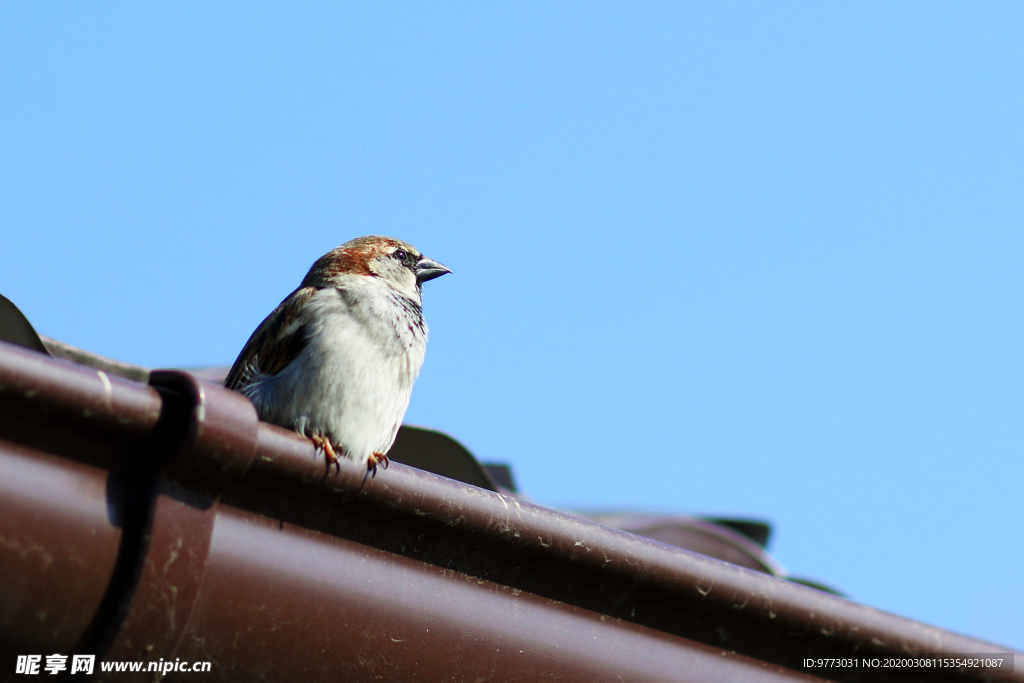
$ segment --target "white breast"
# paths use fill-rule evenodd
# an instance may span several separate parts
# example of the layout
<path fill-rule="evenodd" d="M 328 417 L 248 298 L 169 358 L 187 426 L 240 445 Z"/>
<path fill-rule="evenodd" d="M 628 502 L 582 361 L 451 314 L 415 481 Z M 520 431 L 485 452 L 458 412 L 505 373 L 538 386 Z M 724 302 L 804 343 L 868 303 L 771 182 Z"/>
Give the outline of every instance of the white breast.
<path fill-rule="evenodd" d="M 409 403 L 413 386 L 424 360 L 427 331 L 417 306 L 411 307 L 387 287 L 355 285 L 349 288 L 320 290 L 306 306 L 302 316 L 309 329 L 307 346 L 277 377 L 268 377 L 259 382 L 262 386 L 249 393 L 264 420 L 292 428 L 306 435 L 323 434 L 346 455 L 364 464 L 374 452 L 386 453 L 392 445 Z"/>

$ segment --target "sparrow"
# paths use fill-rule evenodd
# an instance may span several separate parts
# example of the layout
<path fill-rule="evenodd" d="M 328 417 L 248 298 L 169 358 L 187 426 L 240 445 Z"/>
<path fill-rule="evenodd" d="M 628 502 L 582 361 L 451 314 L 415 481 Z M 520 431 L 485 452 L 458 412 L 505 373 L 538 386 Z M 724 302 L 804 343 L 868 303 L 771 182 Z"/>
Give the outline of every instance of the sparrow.
<path fill-rule="evenodd" d="M 375 476 L 378 464 L 388 467 L 387 453 L 395 441 L 424 359 L 428 329 L 422 313 L 422 283 L 452 272 L 446 267 L 426 257 L 408 243 L 390 237 L 368 236 L 351 240 L 316 259 L 300 285 L 254 330 L 225 379 L 225 386 L 245 394 L 254 404 L 261 420 L 294 430 L 309 439 L 326 460 L 327 472 L 335 465 L 340 473 L 339 456 L 353 458 Z"/>

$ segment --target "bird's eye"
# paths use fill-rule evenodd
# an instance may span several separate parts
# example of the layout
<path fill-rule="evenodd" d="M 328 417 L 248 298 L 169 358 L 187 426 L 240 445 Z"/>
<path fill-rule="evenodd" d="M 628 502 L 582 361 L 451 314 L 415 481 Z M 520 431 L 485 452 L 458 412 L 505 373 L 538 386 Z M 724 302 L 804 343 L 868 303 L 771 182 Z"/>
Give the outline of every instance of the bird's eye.
<path fill-rule="evenodd" d="M 408 254 L 405 250 L 399 249 L 392 254 L 397 260 L 404 261 L 408 258 Z"/>

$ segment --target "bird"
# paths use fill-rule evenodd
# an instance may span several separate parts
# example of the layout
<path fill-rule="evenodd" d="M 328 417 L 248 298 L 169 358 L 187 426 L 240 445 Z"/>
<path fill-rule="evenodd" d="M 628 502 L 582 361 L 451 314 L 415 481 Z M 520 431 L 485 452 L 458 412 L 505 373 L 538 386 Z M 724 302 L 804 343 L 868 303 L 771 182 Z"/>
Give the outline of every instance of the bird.
<path fill-rule="evenodd" d="M 263 421 L 290 429 L 311 440 L 317 452 L 325 456 L 327 473 L 335 466 L 340 473 L 339 456 L 351 458 L 375 477 L 378 464 L 387 469 L 389 452 L 403 419 L 425 356 L 428 328 L 422 313 L 422 283 L 452 272 L 449 268 L 421 254 L 415 247 L 397 238 L 367 235 L 349 241 L 317 258 L 300 284 L 263 321 L 251 335 L 225 379 L 225 386 L 249 397 Z"/>

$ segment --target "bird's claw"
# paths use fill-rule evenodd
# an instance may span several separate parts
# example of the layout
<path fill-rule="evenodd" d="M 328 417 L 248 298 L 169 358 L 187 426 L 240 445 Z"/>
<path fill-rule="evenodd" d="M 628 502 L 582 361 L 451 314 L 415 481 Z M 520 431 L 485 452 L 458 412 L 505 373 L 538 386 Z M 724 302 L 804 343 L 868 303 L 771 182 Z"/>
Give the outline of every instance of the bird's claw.
<path fill-rule="evenodd" d="M 375 478 L 378 464 L 382 466 L 384 470 L 387 469 L 389 465 L 389 459 L 387 455 L 378 451 L 373 453 L 369 458 L 367 462 L 367 472 Z"/>
<path fill-rule="evenodd" d="M 326 467 L 325 478 L 330 472 L 333 465 L 336 469 L 336 475 L 340 473 L 340 464 L 339 459 L 329 439 L 321 434 L 315 434 L 310 437 L 313 444 L 318 451 L 323 452 L 326 463 Z"/>

